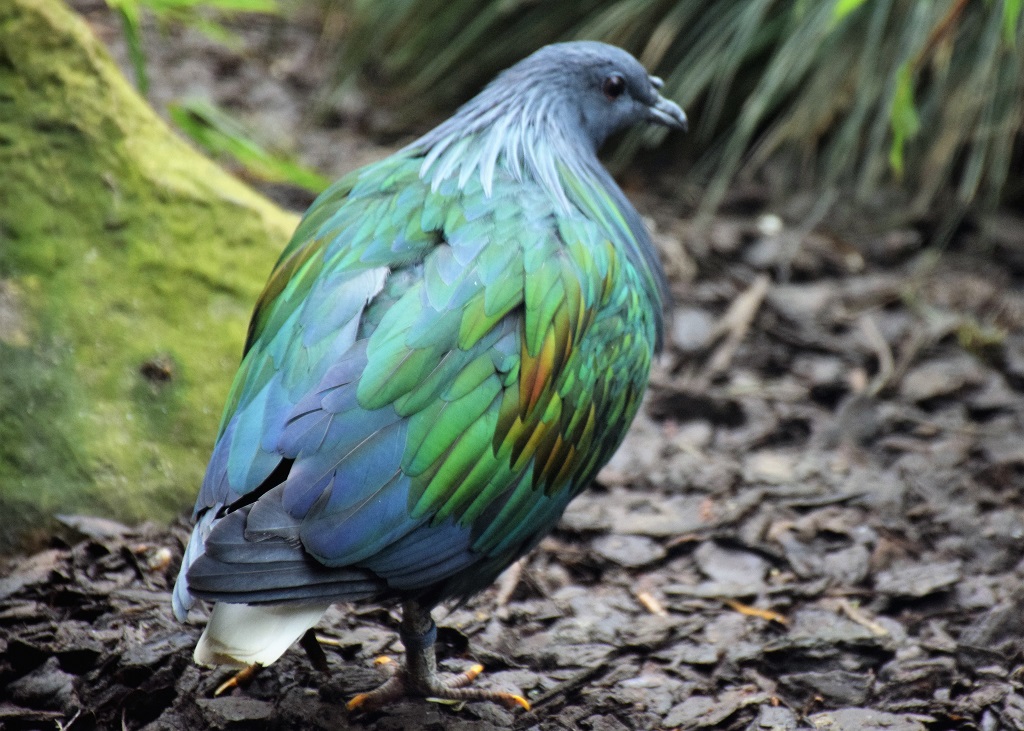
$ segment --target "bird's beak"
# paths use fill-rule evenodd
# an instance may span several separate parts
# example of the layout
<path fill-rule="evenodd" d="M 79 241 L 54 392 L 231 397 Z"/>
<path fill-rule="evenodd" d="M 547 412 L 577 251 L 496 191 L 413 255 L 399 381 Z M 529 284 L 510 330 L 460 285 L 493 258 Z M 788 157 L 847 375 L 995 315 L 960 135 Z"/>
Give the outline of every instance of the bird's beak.
<path fill-rule="evenodd" d="M 685 112 L 674 102 L 659 95 L 655 104 L 648 108 L 649 113 L 648 120 L 653 123 L 684 132 L 688 130 L 688 121 Z"/>

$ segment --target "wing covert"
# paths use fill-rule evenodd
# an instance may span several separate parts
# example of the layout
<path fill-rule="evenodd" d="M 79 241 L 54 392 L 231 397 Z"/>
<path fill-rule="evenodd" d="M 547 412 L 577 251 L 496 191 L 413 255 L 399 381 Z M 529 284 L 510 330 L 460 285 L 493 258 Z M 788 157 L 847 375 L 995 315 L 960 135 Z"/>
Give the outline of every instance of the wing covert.
<path fill-rule="evenodd" d="M 521 186 L 495 185 L 489 198 L 473 180 L 460 190 L 448 180 L 435 191 L 404 181 L 401 194 L 374 198 L 365 179 L 338 186 L 348 191 L 335 214 L 314 207 L 298 230 L 307 242 L 289 244 L 257 308 L 250 341 L 200 499 L 201 505 L 227 504 L 260 486 L 283 461 L 290 465 L 283 483 L 258 496 L 247 514 L 246 540 L 279 544 L 337 572 L 364 570 L 394 591 L 438 591 L 446 595 L 471 592 L 543 535 L 616 447 L 639 404 L 654 338 L 647 323 L 635 335 L 616 248 L 599 226 L 581 217 L 559 216 L 544 196 L 524 194 Z M 219 550 L 217 525 L 206 542 L 214 549 L 192 569 L 199 575 L 226 575 L 216 556 L 239 557 L 239 550 Z M 281 570 L 266 579 L 274 597 L 302 591 L 281 586 Z M 260 572 L 246 571 L 245 597 L 259 596 Z M 366 586 L 343 572 L 320 581 Z M 391 172 L 377 186 L 402 182 Z M 475 563 L 472 582 L 458 575 Z M 337 207 L 337 190 L 324 200 Z M 232 522 L 231 540 L 237 542 L 237 520 Z"/>

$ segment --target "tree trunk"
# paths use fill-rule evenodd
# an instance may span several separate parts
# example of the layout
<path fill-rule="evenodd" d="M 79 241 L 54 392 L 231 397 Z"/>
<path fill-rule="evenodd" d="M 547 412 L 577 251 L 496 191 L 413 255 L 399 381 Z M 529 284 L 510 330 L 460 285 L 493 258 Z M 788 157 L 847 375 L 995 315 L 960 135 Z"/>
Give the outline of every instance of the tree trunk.
<path fill-rule="evenodd" d="M 125 520 L 166 519 L 189 506 L 203 474 L 231 377 L 238 362 L 249 312 L 276 257 L 297 221 L 179 140 L 135 92 L 83 21 L 57 0 L 1 0 L 0 11 L 0 551 L 34 531 L 40 537 L 48 531 L 47 515 L 85 511 Z"/>

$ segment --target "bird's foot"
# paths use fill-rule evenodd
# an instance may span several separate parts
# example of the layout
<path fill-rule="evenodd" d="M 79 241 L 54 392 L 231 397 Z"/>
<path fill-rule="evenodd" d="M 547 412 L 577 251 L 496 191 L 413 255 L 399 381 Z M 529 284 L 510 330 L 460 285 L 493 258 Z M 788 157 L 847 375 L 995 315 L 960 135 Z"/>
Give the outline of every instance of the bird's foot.
<path fill-rule="evenodd" d="M 450 701 L 494 701 L 510 708 L 530 709 L 530 704 L 524 697 L 515 694 L 467 687 L 483 672 L 483 665 L 474 665 L 466 672 L 443 679 L 437 671 L 434 645 L 438 632 L 428 609 L 421 608 L 416 601 L 408 601 L 404 606 L 400 636 L 406 651 L 406 662 L 403 667 L 389 658 L 377 658 L 376 663 L 392 675 L 385 683 L 373 691 L 357 695 L 347 703 L 348 711 L 366 711 L 379 708 L 398 699 L 411 696 Z"/>
<path fill-rule="evenodd" d="M 529 701 L 517 694 L 473 688 L 467 688 L 484 670 L 482 665 L 476 664 L 464 672 L 445 678 L 435 673 L 422 677 L 413 677 L 408 668 L 400 666 L 390 658 L 382 657 L 375 660 L 376 665 L 387 668 L 392 675 L 386 682 L 374 690 L 356 695 L 346 704 L 349 712 L 365 712 L 381 708 L 404 697 L 419 697 L 449 701 L 489 701 L 499 703 L 511 709 L 520 708 L 530 710 Z"/>

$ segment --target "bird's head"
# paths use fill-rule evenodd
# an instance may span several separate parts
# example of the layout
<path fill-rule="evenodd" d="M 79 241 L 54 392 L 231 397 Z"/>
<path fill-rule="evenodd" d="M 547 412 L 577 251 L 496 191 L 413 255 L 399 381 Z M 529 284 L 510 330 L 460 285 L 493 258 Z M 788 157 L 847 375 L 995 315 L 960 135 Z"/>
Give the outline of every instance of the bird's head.
<path fill-rule="evenodd" d="M 533 112 L 560 117 L 568 132 L 578 131 L 596 150 L 615 132 L 639 123 L 648 122 L 679 130 L 687 130 L 686 114 L 677 104 L 661 96 L 662 80 L 650 75 L 632 55 L 617 47 L 595 41 L 576 41 L 545 46 L 498 76 L 489 90 L 502 99 L 518 99 L 526 116 Z"/>
<path fill-rule="evenodd" d="M 595 153 L 611 134 L 644 121 L 684 131 L 688 121 L 681 107 L 660 95 L 661 80 L 648 74 L 638 60 L 622 49 L 600 42 L 580 41 L 547 45 L 498 75 L 484 90 L 458 110 L 454 116 L 409 146 L 410 153 L 424 156 L 420 174 L 436 187 L 454 175 L 460 188 L 477 175 L 486 194 L 490 195 L 497 168 L 502 168 L 518 181 L 528 177 L 540 183 L 564 208 L 569 206 L 559 170 L 566 167 L 578 176 L 605 176 Z"/>

